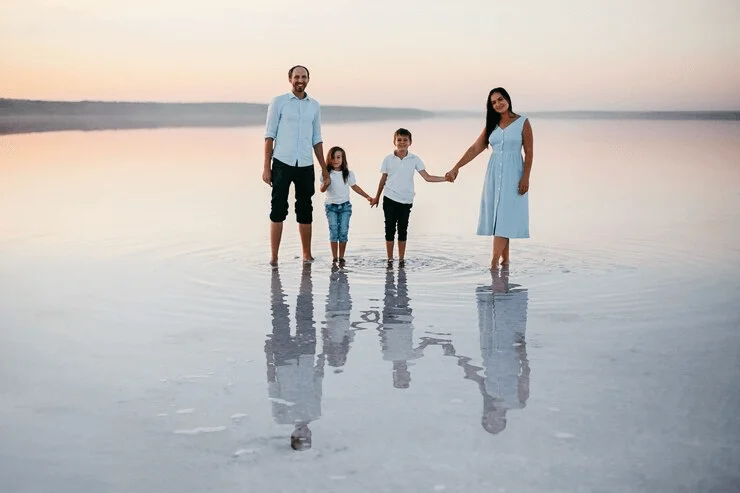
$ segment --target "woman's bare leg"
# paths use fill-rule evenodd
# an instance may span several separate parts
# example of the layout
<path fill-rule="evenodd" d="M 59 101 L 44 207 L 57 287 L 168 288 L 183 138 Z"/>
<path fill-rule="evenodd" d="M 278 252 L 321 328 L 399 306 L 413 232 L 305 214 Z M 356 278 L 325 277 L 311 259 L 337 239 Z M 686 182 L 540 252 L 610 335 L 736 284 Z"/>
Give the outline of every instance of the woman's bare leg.
<path fill-rule="evenodd" d="M 345 242 L 339 242 L 338 247 L 338 255 L 339 259 L 344 259 L 345 255 L 346 247 L 347 243 Z"/>
<path fill-rule="evenodd" d="M 491 265 L 491 269 L 497 269 L 499 266 L 499 261 L 506 247 L 508 239 L 503 237 L 494 236 L 493 245 L 493 249 Z"/>
<path fill-rule="evenodd" d="M 506 237 L 506 245 L 502 253 L 501 260 L 501 265 L 504 266 L 508 266 L 509 264 L 509 253 L 510 239 Z"/>

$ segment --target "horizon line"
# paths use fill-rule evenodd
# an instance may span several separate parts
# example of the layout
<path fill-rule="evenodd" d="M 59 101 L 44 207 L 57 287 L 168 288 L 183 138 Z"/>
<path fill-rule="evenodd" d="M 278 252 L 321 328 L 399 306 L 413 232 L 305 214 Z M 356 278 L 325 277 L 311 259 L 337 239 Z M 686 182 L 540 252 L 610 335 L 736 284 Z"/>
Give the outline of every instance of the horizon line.
<path fill-rule="evenodd" d="M 66 104 L 139 104 L 162 105 L 240 105 L 267 106 L 270 102 L 230 101 L 168 101 L 146 100 L 122 100 L 80 99 L 69 100 L 59 99 L 48 99 L 14 98 L 0 97 L 0 102 L 46 103 L 51 104 L 57 103 Z M 697 114 L 725 114 L 740 113 L 740 108 L 732 109 L 695 110 L 687 109 L 635 109 L 631 110 L 613 109 L 584 109 L 535 110 L 526 111 L 526 113 L 539 114 L 598 113 L 638 114 L 651 113 L 659 113 L 668 114 L 672 113 Z M 409 107 L 383 106 L 369 106 L 342 104 L 321 104 L 325 107 L 339 107 L 414 111 L 436 113 L 441 114 L 460 113 L 473 115 L 485 113 L 483 110 L 461 109 L 438 109 L 440 110 Z"/>

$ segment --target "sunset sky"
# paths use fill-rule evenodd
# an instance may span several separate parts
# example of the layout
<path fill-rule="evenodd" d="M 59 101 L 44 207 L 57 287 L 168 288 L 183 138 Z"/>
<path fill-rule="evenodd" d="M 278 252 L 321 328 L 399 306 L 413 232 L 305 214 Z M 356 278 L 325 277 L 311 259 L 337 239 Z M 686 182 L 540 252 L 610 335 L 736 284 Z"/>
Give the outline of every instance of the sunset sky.
<path fill-rule="evenodd" d="M 0 0 L 0 97 L 66 100 L 230 101 L 267 102 L 272 96 L 289 90 L 286 71 L 292 64 L 306 64 L 312 72 L 308 92 L 325 104 L 408 107 L 428 109 L 480 109 L 490 88 L 500 85 L 510 90 L 517 110 L 590 109 L 739 109 L 740 97 L 740 0 L 455 0 L 290 1 L 282 0 Z"/>

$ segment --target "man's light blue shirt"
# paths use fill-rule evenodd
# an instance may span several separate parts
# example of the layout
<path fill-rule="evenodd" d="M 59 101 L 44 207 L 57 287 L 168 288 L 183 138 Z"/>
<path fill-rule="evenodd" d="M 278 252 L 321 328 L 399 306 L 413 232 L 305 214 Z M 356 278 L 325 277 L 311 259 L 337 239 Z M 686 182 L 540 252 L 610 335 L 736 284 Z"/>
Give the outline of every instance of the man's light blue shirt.
<path fill-rule="evenodd" d="M 299 99 L 292 92 L 273 98 L 268 108 L 265 134 L 265 138 L 272 138 L 274 142 L 273 158 L 290 165 L 307 166 L 313 166 L 313 146 L 322 142 L 320 114 L 320 106 L 318 101 L 306 95 L 303 99 Z"/>

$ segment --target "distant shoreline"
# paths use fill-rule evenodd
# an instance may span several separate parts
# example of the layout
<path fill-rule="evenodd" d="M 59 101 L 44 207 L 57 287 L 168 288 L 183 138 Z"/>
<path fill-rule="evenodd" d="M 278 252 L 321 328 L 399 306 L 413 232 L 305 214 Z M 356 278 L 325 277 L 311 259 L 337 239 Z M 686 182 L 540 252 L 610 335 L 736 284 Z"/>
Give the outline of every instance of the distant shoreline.
<path fill-rule="evenodd" d="M 8 99 L 0 99 L 0 135 L 43 132 L 202 127 L 243 127 L 263 125 L 268 104 L 252 103 L 178 103 L 81 101 L 74 102 Z M 411 108 L 394 108 L 322 105 L 322 122 L 327 123 L 377 121 L 400 119 L 458 118 L 483 118 L 483 112 L 463 111 L 430 111 Z M 735 121 L 740 120 L 740 111 L 574 111 L 540 112 L 526 112 L 530 117 L 553 119 L 628 119 L 651 120 L 720 120 Z"/>

